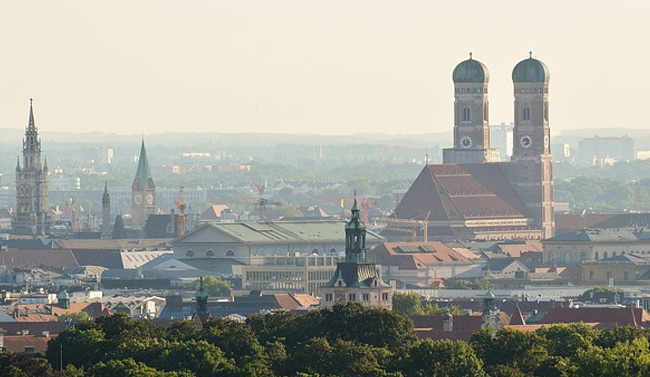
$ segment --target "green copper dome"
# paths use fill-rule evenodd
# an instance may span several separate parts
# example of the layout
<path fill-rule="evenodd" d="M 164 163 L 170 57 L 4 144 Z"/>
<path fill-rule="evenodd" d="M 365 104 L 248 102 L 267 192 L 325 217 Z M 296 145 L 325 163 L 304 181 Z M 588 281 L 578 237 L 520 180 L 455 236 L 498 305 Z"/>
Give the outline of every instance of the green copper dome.
<path fill-rule="evenodd" d="M 548 82 L 550 78 L 550 73 L 548 67 L 542 62 L 536 59 L 532 58 L 532 54 L 528 59 L 523 60 L 516 65 L 512 73 L 512 78 L 514 83 L 537 83 Z"/>
<path fill-rule="evenodd" d="M 62 290 L 57 296 L 58 299 L 69 299 L 70 297 L 70 296 L 66 290 Z"/>
<path fill-rule="evenodd" d="M 457 65 L 453 72 L 453 79 L 454 83 L 485 83 L 489 82 L 489 72 L 486 66 L 478 60 L 473 59 L 470 53 L 470 59 L 464 61 Z"/>

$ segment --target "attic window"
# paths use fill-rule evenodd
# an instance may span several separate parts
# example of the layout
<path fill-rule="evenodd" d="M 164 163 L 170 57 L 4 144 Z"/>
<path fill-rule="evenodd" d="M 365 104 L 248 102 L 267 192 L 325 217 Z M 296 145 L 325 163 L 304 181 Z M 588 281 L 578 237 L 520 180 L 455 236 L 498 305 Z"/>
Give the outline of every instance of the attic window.
<path fill-rule="evenodd" d="M 35 351 L 34 346 L 25 346 L 24 348 L 24 352 L 27 353 L 34 353 Z"/>

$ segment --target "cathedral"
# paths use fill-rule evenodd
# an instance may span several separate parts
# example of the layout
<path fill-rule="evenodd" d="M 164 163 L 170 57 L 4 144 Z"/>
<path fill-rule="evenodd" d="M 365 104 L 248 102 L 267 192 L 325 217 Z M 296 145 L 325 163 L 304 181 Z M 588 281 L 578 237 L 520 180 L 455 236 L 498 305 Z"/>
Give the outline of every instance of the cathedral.
<path fill-rule="evenodd" d="M 532 53 L 513 68 L 512 76 L 514 91 L 514 149 L 510 162 L 498 162 L 500 152 L 490 146 L 489 129 L 489 107 L 488 94 L 489 72 L 485 65 L 472 57 L 458 64 L 453 72 L 454 92 L 454 147 L 443 150 L 443 164 L 427 164 L 396 207 L 393 216 L 399 219 L 418 220 L 427 227 L 429 235 L 439 239 L 539 239 L 552 237 L 555 232 L 553 201 L 552 157 L 550 151 L 549 107 L 549 68 L 542 62 L 533 58 Z"/>
<path fill-rule="evenodd" d="M 135 177 L 132 183 L 131 192 L 132 192 L 131 211 L 132 220 L 131 225 L 131 229 L 143 229 L 149 215 L 156 214 L 156 187 L 149 166 L 144 140 L 142 140 L 138 165 Z"/>
<path fill-rule="evenodd" d="M 41 161 L 41 143 L 34 119 L 32 100 L 30 99 L 29 119 L 23 142 L 22 161 L 18 158 L 16 168 L 16 210 L 13 217 L 12 229 L 14 234 L 21 235 L 39 236 L 50 235 L 52 226 L 52 218 L 49 210 L 48 195 L 48 186 L 49 182 L 47 160 Z"/>

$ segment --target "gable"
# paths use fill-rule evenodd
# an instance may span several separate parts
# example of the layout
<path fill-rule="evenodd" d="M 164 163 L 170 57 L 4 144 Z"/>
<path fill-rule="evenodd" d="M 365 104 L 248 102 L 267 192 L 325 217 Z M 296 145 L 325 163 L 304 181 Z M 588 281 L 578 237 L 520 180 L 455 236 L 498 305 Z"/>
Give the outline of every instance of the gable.
<path fill-rule="evenodd" d="M 178 245 L 198 243 L 235 243 L 242 242 L 242 240 L 226 233 L 222 231 L 210 224 L 206 224 L 172 242 L 174 246 Z"/>

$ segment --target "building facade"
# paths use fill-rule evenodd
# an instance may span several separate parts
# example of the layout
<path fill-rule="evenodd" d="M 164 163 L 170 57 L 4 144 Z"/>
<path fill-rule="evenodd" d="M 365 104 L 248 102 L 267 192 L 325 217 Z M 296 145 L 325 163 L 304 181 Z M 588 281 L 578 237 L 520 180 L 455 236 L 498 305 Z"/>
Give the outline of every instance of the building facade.
<path fill-rule="evenodd" d="M 23 142 L 22 158 L 22 165 L 18 158 L 16 168 L 16 209 L 12 225 L 13 233 L 20 235 L 43 236 L 51 233 L 52 219 L 49 209 L 48 194 L 48 186 L 49 180 L 47 162 L 41 160 L 41 142 L 34 119 L 32 100 L 30 99 L 29 119 Z"/>
<path fill-rule="evenodd" d="M 330 307 L 338 304 L 343 305 L 356 302 L 366 306 L 378 307 L 392 309 L 392 302 L 393 288 L 381 280 L 380 267 L 367 259 L 366 236 L 367 230 L 359 215 L 359 209 L 355 197 L 350 221 L 345 225 L 345 260 L 338 263 L 334 275 L 328 283 L 321 288 L 321 306 Z"/>
<path fill-rule="evenodd" d="M 156 213 L 156 187 L 150 171 L 144 140 L 142 141 L 137 171 L 131 187 L 131 212 L 132 218 L 131 227 L 134 229 L 142 229 L 144 226 L 149 215 Z"/>

